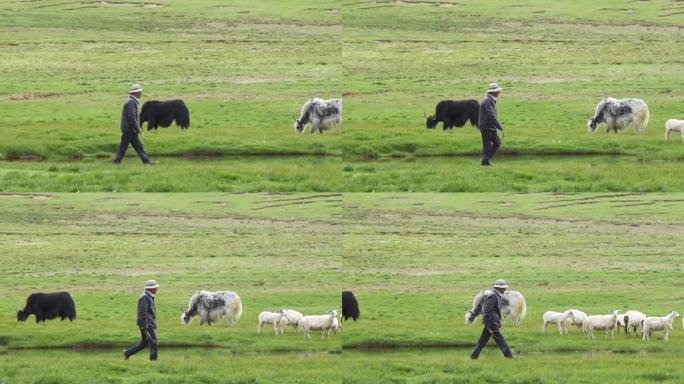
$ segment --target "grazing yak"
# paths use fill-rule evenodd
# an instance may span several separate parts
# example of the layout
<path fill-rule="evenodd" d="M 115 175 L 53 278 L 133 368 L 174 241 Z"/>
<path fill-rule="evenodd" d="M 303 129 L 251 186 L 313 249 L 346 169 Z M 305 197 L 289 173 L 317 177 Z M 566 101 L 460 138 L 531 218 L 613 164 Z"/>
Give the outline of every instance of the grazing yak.
<path fill-rule="evenodd" d="M 169 127 L 171 123 L 175 120 L 177 126 L 179 126 L 183 129 L 187 129 L 190 125 L 190 116 L 188 108 L 182 100 L 176 99 L 177 100 L 159 101 L 148 101 L 143 104 L 140 114 L 140 121 L 141 129 L 144 122 L 148 122 L 148 130 L 155 130 L 159 126 L 164 128 Z"/>
<path fill-rule="evenodd" d="M 342 124 L 342 99 L 335 99 L 325 100 L 318 98 L 312 98 L 303 105 L 300 116 L 294 123 L 295 130 L 300 133 L 304 133 L 307 124 L 311 123 L 311 129 L 310 133 L 314 133 L 317 129 L 321 133 L 334 127 Z"/>
<path fill-rule="evenodd" d="M 477 127 L 479 118 L 479 104 L 477 100 L 470 99 L 468 100 L 445 100 L 441 101 L 437 104 L 434 116 L 428 116 L 426 122 L 427 129 L 434 129 L 440 121 L 443 123 L 443 130 L 452 129 L 454 126 L 458 128 L 463 127 L 469 119 L 472 126 Z"/>
<path fill-rule="evenodd" d="M 599 124 L 606 123 L 606 133 L 612 131 L 616 133 L 620 130 L 633 126 L 638 135 L 642 129 L 647 127 L 649 120 L 649 110 L 647 105 L 643 100 L 637 99 L 621 99 L 607 98 L 599 102 L 596 108 L 594 116 L 589 120 L 587 124 L 589 132 L 595 132 Z"/>
<path fill-rule="evenodd" d="M 242 303 L 240 298 L 236 293 L 228 291 L 213 292 L 203 291 L 196 291 L 190 299 L 188 307 L 182 314 L 181 319 L 181 324 L 189 324 L 194 316 L 199 315 L 200 319 L 200 326 L 206 322 L 209 326 L 213 322 L 217 322 L 226 316 L 229 326 L 234 326 L 241 316 L 242 312 Z"/>
<path fill-rule="evenodd" d="M 342 318 L 346 321 L 348 318 L 352 318 L 355 322 L 360 316 L 360 312 L 357 299 L 351 291 L 342 291 Z"/>
<path fill-rule="evenodd" d="M 516 326 L 526 317 L 526 301 L 523 295 L 517 291 L 507 291 L 502 294 L 501 322 L 503 322 L 506 318 L 510 316 L 512 324 Z M 488 291 L 480 291 L 475 297 L 472 304 L 472 308 L 465 314 L 466 324 L 471 324 L 475 322 L 476 317 L 472 317 L 472 314 L 475 310 L 484 300 Z"/>
<path fill-rule="evenodd" d="M 31 314 L 35 315 L 36 323 L 58 317 L 63 320 L 67 318 L 72 322 L 76 317 L 76 310 L 74 300 L 68 292 L 57 292 L 53 293 L 35 293 L 30 295 L 27 299 L 25 309 L 17 311 L 17 321 L 26 321 Z"/>

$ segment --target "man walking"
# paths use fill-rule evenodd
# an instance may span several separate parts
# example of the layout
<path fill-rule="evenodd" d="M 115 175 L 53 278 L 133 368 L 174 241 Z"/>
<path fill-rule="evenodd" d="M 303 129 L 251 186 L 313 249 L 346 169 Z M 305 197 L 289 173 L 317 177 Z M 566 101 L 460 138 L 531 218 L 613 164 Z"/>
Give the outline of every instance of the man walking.
<path fill-rule="evenodd" d="M 506 358 L 512 358 L 513 356 L 503 336 L 500 331 L 501 325 L 501 317 L 502 295 L 508 287 L 505 281 L 500 279 L 494 283 L 493 290 L 487 291 L 485 298 L 480 303 L 471 314 L 471 320 L 481 313 L 483 314 L 483 323 L 484 327 L 481 336 L 475 349 L 470 356 L 474 361 L 478 358 L 481 351 L 486 345 L 490 338 L 493 337 L 497 345 L 501 350 L 503 354 Z"/>
<path fill-rule="evenodd" d="M 154 280 L 149 280 L 145 285 L 145 289 L 138 301 L 137 314 L 137 324 L 141 333 L 141 341 L 140 341 L 128 349 L 123 351 L 125 361 L 134 354 L 147 347 L 150 349 L 150 360 L 153 361 L 157 360 L 158 343 L 156 333 L 156 309 L 154 300 L 157 290 L 160 285 Z"/>
<path fill-rule="evenodd" d="M 483 152 L 481 158 L 481 166 L 492 166 L 491 160 L 501 144 L 501 141 L 497 134 L 497 130 L 504 131 L 497 118 L 496 102 L 502 88 L 496 83 L 490 83 L 487 93 L 480 105 L 478 126 L 481 132 L 483 147 Z"/>
<path fill-rule="evenodd" d="M 120 164 L 126 153 L 129 144 L 131 144 L 140 157 L 144 164 L 152 165 L 157 162 L 150 160 L 144 151 L 143 145 L 138 137 L 140 130 L 138 111 L 139 100 L 142 96 L 143 90 L 138 83 L 131 86 L 131 87 L 123 107 L 121 121 L 121 129 L 122 133 L 121 140 L 115 159 L 111 162 L 116 165 Z"/>

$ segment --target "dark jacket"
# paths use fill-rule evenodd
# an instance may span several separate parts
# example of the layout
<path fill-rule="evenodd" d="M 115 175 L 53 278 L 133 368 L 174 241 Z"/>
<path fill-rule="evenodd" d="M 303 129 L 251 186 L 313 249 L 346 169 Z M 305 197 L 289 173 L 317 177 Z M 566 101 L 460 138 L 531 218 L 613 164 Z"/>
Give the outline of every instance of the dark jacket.
<path fill-rule="evenodd" d="M 122 111 L 121 124 L 121 131 L 129 133 L 136 133 L 140 131 L 140 127 L 138 111 L 138 101 L 134 96 L 129 95 L 126 100 L 123 107 Z"/>
<path fill-rule="evenodd" d="M 501 317 L 502 295 L 495 289 L 487 291 L 484 298 L 473 312 L 472 316 L 476 316 L 482 312 L 483 317 L 483 324 L 488 328 L 501 328 Z"/>
<path fill-rule="evenodd" d="M 137 325 L 141 328 L 145 328 L 152 327 L 156 329 L 156 309 L 155 305 L 154 298 L 151 294 L 146 291 L 140 296 L 138 301 L 137 320 Z"/>
<path fill-rule="evenodd" d="M 496 100 L 491 95 L 487 94 L 480 104 L 479 115 L 478 128 L 481 130 L 502 130 L 502 127 L 497 118 Z"/>

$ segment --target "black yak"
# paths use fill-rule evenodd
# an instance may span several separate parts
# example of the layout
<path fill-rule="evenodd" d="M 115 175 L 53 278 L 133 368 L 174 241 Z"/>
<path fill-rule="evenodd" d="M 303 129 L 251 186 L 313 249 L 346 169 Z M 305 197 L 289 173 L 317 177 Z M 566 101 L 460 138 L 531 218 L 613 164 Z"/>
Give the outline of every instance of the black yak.
<path fill-rule="evenodd" d="M 353 293 L 350 291 L 342 291 L 342 319 L 346 320 L 351 317 L 355 322 L 360 316 L 360 312 L 357 300 Z"/>
<path fill-rule="evenodd" d="M 439 102 L 436 107 L 435 115 L 427 117 L 426 126 L 429 130 L 435 128 L 439 122 L 443 122 L 443 130 L 452 129 L 454 126 L 458 128 L 463 127 L 469 119 L 472 126 L 477 127 L 479 118 L 479 104 L 477 100 L 470 99 L 468 100 L 444 100 Z"/>
<path fill-rule="evenodd" d="M 144 122 L 148 122 L 148 130 L 154 130 L 159 126 L 164 128 L 169 127 L 171 123 L 175 120 L 177 126 L 179 126 L 183 129 L 187 129 L 190 125 L 190 116 L 188 108 L 182 100 L 176 99 L 177 100 L 159 101 L 148 101 L 143 104 L 140 114 L 140 123 L 141 127 Z"/>
<path fill-rule="evenodd" d="M 76 310 L 74 300 L 68 292 L 56 292 L 54 293 L 35 293 L 30 295 L 27 299 L 25 309 L 17 311 L 17 321 L 25 321 L 31 314 L 35 315 L 37 323 L 43 321 L 53 319 L 59 316 L 62 321 L 66 318 L 72 321 L 76 318 Z"/>

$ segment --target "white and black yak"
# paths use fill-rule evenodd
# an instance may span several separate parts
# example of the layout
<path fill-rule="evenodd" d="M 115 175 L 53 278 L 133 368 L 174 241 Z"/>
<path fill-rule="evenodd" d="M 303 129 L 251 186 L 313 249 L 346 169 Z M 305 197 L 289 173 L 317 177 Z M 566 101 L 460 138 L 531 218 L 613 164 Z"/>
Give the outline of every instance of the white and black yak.
<path fill-rule="evenodd" d="M 240 298 L 235 292 L 225 291 L 216 292 L 200 291 L 196 291 L 190 299 L 188 307 L 182 314 L 181 319 L 181 324 L 189 324 L 194 316 L 198 315 L 200 319 L 200 326 L 206 322 L 209 325 L 220 320 L 225 317 L 229 326 L 234 326 L 241 316 L 242 312 L 242 303 Z"/>
<path fill-rule="evenodd" d="M 444 100 L 439 102 L 436 107 L 434 115 L 426 117 L 426 127 L 429 129 L 434 129 L 440 121 L 443 123 L 443 130 L 451 129 L 454 127 L 461 128 L 469 121 L 472 126 L 477 127 L 479 118 L 479 104 L 477 100 L 470 99 L 468 100 Z"/>
<path fill-rule="evenodd" d="M 342 318 L 346 321 L 348 318 L 352 318 L 355 322 L 360 316 L 360 312 L 357 299 L 351 291 L 342 291 Z"/>
<path fill-rule="evenodd" d="M 526 305 L 526 301 L 523 295 L 517 291 L 507 291 L 502 294 L 501 322 L 503 322 L 506 318 L 510 317 L 512 324 L 517 326 L 525 317 L 527 309 Z M 466 324 L 471 324 L 475 322 L 476 318 L 471 316 L 475 309 L 485 298 L 488 291 L 480 291 L 473 300 L 472 308 L 465 314 Z"/>
<path fill-rule="evenodd" d="M 61 320 L 68 319 L 72 322 L 76 317 L 76 310 L 74 300 L 68 292 L 57 292 L 53 293 L 35 293 L 30 295 L 27 299 L 26 304 L 24 309 L 18 310 L 17 317 L 17 321 L 26 321 L 30 315 L 34 314 L 37 322 L 42 322 L 59 317 Z"/>
<path fill-rule="evenodd" d="M 612 131 L 616 133 L 629 127 L 634 127 L 637 134 L 648 126 L 649 118 L 649 110 L 647 105 L 642 99 L 621 99 L 607 98 L 599 102 L 596 108 L 594 116 L 589 120 L 587 124 L 589 132 L 595 132 L 599 124 L 606 123 L 606 133 Z"/>
<path fill-rule="evenodd" d="M 342 99 L 335 99 L 325 100 L 318 98 L 312 98 L 303 105 L 300 116 L 294 123 L 295 130 L 300 133 L 304 133 L 307 124 L 311 123 L 311 129 L 310 133 L 314 133 L 317 129 L 321 133 L 334 127 L 342 125 Z"/>
<path fill-rule="evenodd" d="M 190 114 L 188 108 L 182 100 L 176 99 L 177 100 L 158 101 L 154 100 L 145 102 L 142 107 L 140 114 L 140 121 L 141 129 L 144 122 L 148 123 L 148 130 L 155 130 L 159 126 L 164 128 L 169 127 L 174 120 L 181 129 L 187 129 L 190 125 Z"/>

